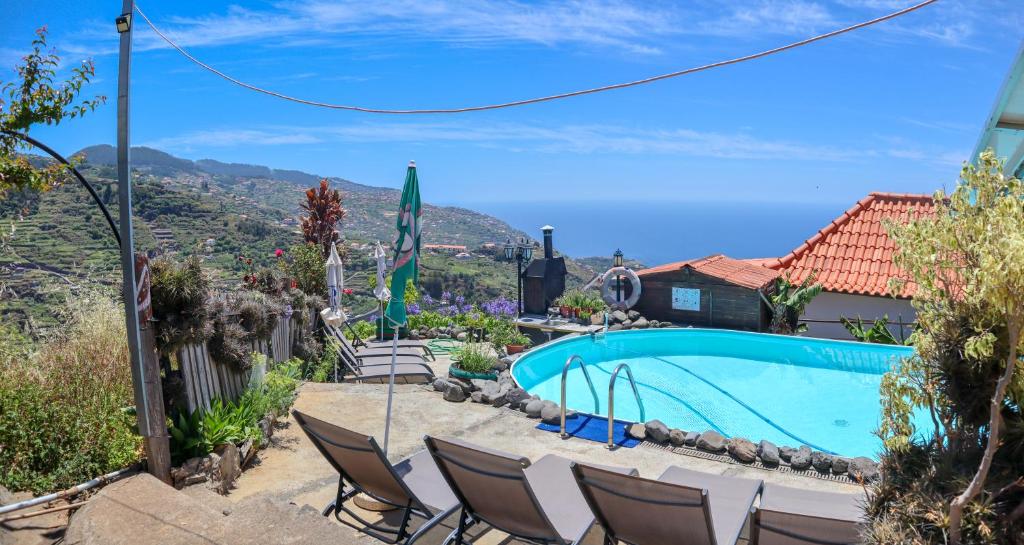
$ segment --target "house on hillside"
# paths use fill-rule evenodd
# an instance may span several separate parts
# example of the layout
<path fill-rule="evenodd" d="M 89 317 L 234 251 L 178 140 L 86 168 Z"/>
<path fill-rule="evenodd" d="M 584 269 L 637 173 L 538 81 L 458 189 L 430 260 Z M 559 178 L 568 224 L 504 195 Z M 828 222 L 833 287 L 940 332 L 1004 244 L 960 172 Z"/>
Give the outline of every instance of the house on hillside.
<path fill-rule="evenodd" d="M 641 284 L 641 294 L 634 308 L 647 318 L 690 326 L 767 331 L 771 321 L 769 301 L 780 273 L 757 264 L 717 254 L 698 259 L 676 262 L 637 271 Z M 626 298 L 631 290 L 627 289 Z"/>
<path fill-rule="evenodd" d="M 916 315 L 910 300 L 915 287 L 911 282 L 895 293 L 889 288 L 889 279 L 906 277 L 893 261 L 895 245 L 883 226 L 884 219 L 903 221 L 935 214 L 933 201 L 930 195 L 881 193 L 872 192 L 787 255 L 776 259 L 748 260 L 789 276 L 797 284 L 813 272 L 824 291 L 808 305 L 801 319 L 808 324 L 808 336 L 843 339 L 852 338 L 839 321 L 840 317 L 853 318 L 861 317 L 865 322 L 888 316 L 891 330 L 896 337 L 909 335 Z M 904 323 L 901 333 L 900 320 Z"/>
<path fill-rule="evenodd" d="M 453 255 L 467 252 L 467 247 L 464 245 L 438 244 L 422 244 L 422 250 L 433 253 Z"/>

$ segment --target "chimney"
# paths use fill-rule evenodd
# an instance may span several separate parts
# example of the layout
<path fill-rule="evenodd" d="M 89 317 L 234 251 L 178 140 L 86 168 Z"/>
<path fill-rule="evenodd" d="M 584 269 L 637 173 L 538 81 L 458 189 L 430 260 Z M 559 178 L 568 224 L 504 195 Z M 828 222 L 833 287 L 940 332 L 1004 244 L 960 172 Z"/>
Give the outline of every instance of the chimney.
<path fill-rule="evenodd" d="M 544 259 L 551 259 L 554 257 L 553 252 L 553 244 L 552 239 L 553 227 L 549 225 L 545 225 L 545 226 L 541 228 L 543 233 L 544 255 Z"/>

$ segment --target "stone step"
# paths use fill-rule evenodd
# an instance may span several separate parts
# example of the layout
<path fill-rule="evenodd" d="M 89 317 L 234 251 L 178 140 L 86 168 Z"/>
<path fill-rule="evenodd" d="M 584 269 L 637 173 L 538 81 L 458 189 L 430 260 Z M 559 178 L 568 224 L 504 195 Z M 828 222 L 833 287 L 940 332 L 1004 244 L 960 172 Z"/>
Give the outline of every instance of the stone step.
<path fill-rule="evenodd" d="M 219 544 L 274 544 L 325 543 L 354 544 L 359 541 L 354 531 L 320 515 L 313 507 L 301 507 L 262 498 L 251 498 L 235 503 L 199 494 L 188 494 L 160 482 L 148 474 L 140 474 L 107 486 L 72 517 L 63 543 L 71 545 L 180 545 L 196 543 Z"/>

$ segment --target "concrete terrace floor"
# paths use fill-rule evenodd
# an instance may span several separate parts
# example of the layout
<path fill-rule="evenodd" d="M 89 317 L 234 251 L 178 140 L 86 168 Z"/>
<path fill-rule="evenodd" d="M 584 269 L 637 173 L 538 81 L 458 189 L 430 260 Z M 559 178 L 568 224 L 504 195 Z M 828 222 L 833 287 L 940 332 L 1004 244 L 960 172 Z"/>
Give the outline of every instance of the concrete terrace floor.
<path fill-rule="evenodd" d="M 513 411 L 469 402 L 455 403 L 445 402 L 429 385 L 396 385 L 394 399 L 389 458 L 396 462 L 424 448 L 422 436 L 455 437 L 484 446 L 525 456 L 534 460 L 551 453 L 582 462 L 635 467 L 643 477 L 657 478 L 670 464 L 716 474 L 753 478 L 793 487 L 836 492 L 857 493 L 861 487 L 851 484 L 703 459 L 645 446 L 607 451 L 602 444 L 580 439 L 563 440 L 555 433 L 535 429 L 538 422 Z M 303 506 L 308 505 L 320 510 L 335 497 L 338 475 L 302 433 L 290 416 L 277 429 L 271 446 L 260 453 L 258 465 L 245 471 L 228 497 L 231 502 L 256 497 Z M 306 383 L 301 388 L 294 408 L 316 417 L 359 432 L 375 436 L 381 444 L 383 440 L 387 386 L 380 384 L 326 384 Z M 427 544 L 440 543 L 457 521 L 449 520 L 419 542 Z M 506 536 L 490 530 L 479 537 L 478 543 L 510 542 Z M 438 375 L 447 374 L 448 360 L 441 357 L 432 366 Z M 352 530 L 354 538 L 371 543 L 377 541 Z M 371 521 L 380 516 L 369 513 Z"/>

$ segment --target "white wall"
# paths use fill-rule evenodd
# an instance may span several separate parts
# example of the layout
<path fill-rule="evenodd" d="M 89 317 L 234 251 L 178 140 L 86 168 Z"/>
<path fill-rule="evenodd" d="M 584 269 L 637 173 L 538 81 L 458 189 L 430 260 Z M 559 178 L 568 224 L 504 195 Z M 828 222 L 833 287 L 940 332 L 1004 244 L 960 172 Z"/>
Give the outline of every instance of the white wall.
<path fill-rule="evenodd" d="M 897 322 L 900 316 L 905 324 L 911 324 L 915 319 L 916 315 L 909 299 L 896 299 L 889 297 L 854 295 L 830 292 L 822 292 L 808 304 L 801 319 L 838 321 L 840 317 L 855 319 L 859 316 L 866 322 L 871 322 L 886 315 L 889 317 L 890 329 L 896 337 L 900 338 Z M 839 339 L 852 339 L 848 331 L 839 323 L 826 324 L 809 322 L 806 336 Z M 908 325 L 904 330 L 904 334 L 909 336 L 911 329 Z"/>

